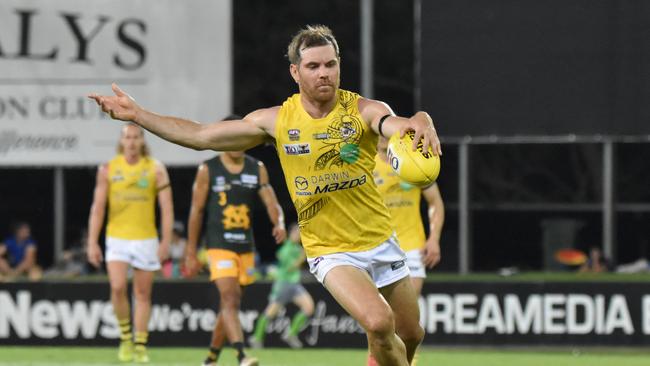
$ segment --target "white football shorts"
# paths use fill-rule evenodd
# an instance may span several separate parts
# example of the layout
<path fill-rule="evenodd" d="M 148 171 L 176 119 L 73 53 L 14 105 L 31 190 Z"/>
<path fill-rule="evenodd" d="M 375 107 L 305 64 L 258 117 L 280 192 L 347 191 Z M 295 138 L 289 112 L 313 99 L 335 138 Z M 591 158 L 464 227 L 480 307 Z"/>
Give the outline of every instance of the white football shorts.
<path fill-rule="evenodd" d="M 155 271 L 160 269 L 161 265 L 158 256 L 158 248 L 159 244 L 157 238 L 146 239 L 142 240 L 129 240 L 110 237 L 106 237 L 106 251 L 105 258 L 106 262 L 117 261 L 129 263 L 134 268 L 147 271 Z"/>
<path fill-rule="evenodd" d="M 387 286 L 409 275 L 409 270 L 406 264 L 406 256 L 403 250 L 400 248 L 394 235 L 387 240 L 376 247 L 366 251 L 334 253 L 307 259 L 310 268 L 310 272 L 317 278 L 320 283 L 324 283 L 327 273 L 335 267 L 347 265 L 356 267 L 368 273 L 378 289 Z"/>
<path fill-rule="evenodd" d="M 426 269 L 423 262 L 422 257 L 421 250 L 417 249 L 406 252 L 406 257 L 407 265 L 410 271 L 410 276 L 417 278 L 426 278 Z"/>

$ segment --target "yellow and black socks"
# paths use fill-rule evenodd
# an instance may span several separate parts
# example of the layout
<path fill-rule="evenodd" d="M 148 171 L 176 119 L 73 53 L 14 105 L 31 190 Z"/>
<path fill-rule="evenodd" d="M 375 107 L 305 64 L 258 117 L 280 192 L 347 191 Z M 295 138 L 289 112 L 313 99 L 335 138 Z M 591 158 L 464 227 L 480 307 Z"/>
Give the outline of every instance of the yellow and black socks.
<path fill-rule="evenodd" d="M 244 351 L 244 343 L 240 341 L 241 342 L 235 342 L 231 345 L 234 347 L 237 352 L 237 358 L 240 363 L 246 357 Z"/>
<path fill-rule="evenodd" d="M 135 335 L 135 339 L 134 343 L 136 352 L 138 350 L 145 350 L 148 339 L 148 332 L 136 332 Z"/>
<path fill-rule="evenodd" d="M 212 363 L 216 363 L 219 357 L 221 350 L 221 348 L 211 347 L 204 363 L 207 364 Z"/>
<path fill-rule="evenodd" d="M 118 322 L 120 330 L 120 341 L 123 342 L 128 342 L 132 341 L 132 339 L 131 322 L 129 318 L 125 319 L 118 319 Z"/>

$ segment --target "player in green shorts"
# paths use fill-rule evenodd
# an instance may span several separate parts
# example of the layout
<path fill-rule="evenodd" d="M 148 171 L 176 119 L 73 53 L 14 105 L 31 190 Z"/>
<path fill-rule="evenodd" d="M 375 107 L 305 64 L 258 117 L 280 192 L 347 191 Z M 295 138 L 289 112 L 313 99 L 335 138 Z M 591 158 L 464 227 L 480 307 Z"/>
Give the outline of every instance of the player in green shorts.
<path fill-rule="evenodd" d="M 300 283 L 301 277 L 300 269 L 306 259 L 304 252 L 300 243 L 300 233 L 297 225 L 293 224 L 290 229 L 289 237 L 284 242 L 276 254 L 278 265 L 277 274 L 269 298 L 269 302 L 263 314 L 257 319 L 254 334 L 249 337 L 249 343 L 252 348 L 259 348 L 263 347 L 268 321 L 274 319 L 282 308 L 289 302 L 293 302 L 300 309 L 294 316 L 288 330 L 282 335 L 282 339 L 293 348 L 301 348 L 302 344 L 297 335 L 302 329 L 308 318 L 314 313 L 314 303 L 312 297 Z"/>

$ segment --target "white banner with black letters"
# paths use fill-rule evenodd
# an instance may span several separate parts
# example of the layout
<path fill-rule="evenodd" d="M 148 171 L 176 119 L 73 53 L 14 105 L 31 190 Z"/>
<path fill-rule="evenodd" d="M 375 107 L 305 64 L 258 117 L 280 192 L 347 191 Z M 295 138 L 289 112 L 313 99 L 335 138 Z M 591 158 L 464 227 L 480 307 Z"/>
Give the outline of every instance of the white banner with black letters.
<path fill-rule="evenodd" d="M 231 0 L 57 0 L 2 0 L 0 4 L 0 166 L 17 166 L 94 165 L 108 160 L 114 155 L 121 123 L 109 120 L 86 96 L 92 92 L 111 93 L 110 84 L 115 81 L 144 107 L 162 114 L 175 115 L 203 122 L 210 122 L 226 116 L 231 107 Z M 155 157 L 169 165 L 193 165 L 212 154 L 179 147 L 148 134 L 147 141 Z"/>

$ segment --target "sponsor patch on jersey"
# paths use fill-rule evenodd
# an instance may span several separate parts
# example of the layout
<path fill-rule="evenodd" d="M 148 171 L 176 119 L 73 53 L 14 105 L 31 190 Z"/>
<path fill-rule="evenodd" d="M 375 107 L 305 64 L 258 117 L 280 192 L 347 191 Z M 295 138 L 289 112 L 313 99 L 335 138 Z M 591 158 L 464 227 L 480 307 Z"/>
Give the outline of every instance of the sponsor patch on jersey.
<path fill-rule="evenodd" d="M 223 236 L 224 238 L 225 239 L 229 241 L 245 241 L 246 239 L 246 235 L 243 233 L 237 233 L 225 232 Z"/>
<path fill-rule="evenodd" d="M 241 182 L 244 184 L 250 184 L 254 185 L 258 183 L 258 177 L 257 175 L 245 174 L 241 174 Z"/>
<path fill-rule="evenodd" d="M 310 144 L 308 143 L 303 143 L 299 144 L 284 144 L 283 146 L 286 154 L 289 155 L 302 155 L 309 154 L 311 153 Z"/>
<path fill-rule="evenodd" d="M 149 183 L 145 176 L 144 178 L 140 178 L 137 182 L 137 186 L 140 188 L 145 189 L 148 187 Z"/>
<path fill-rule="evenodd" d="M 215 182 L 212 186 L 212 190 L 215 192 L 222 192 L 227 190 L 231 187 L 227 187 L 225 177 L 223 176 L 216 176 L 215 178 Z"/>
<path fill-rule="evenodd" d="M 326 140 L 330 138 L 330 134 L 327 132 L 322 132 L 320 133 L 316 133 L 312 135 L 313 139 L 318 140 Z"/>
<path fill-rule="evenodd" d="M 289 128 L 288 133 L 289 140 L 294 141 L 296 141 L 300 139 L 300 130 L 298 129 L 290 129 Z"/>
<path fill-rule="evenodd" d="M 234 267 L 234 261 L 232 260 L 218 260 L 216 264 L 216 269 L 229 269 Z"/>
<path fill-rule="evenodd" d="M 319 185 L 315 187 L 314 194 L 315 194 L 339 191 L 357 187 L 364 185 L 368 181 L 365 174 L 360 177 L 348 180 L 344 180 L 323 185 Z"/>
<path fill-rule="evenodd" d="M 307 178 L 306 178 L 302 176 L 296 176 L 294 180 L 295 188 L 302 191 L 307 189 L 309 185 Z"/>

